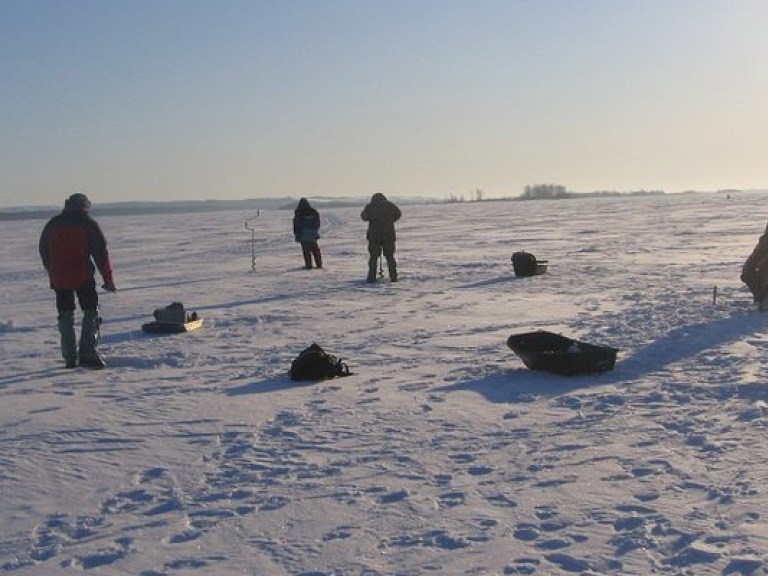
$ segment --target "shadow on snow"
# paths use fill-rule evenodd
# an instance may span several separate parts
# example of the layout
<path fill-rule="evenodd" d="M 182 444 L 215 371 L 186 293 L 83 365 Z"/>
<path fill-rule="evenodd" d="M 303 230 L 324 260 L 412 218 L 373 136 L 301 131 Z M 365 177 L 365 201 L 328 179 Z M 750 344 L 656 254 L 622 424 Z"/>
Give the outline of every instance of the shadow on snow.
<path fill-rule="evenodd" d="M 228 389 L 225 393 L 229 396 L 237 396 L 249 394 L 257 394 L 270 393 L 302 386 L 310 386 L 319 383 L 315 381 L 303 381 L 299 382 L 293 381 L 287 376 L 270 378 L 263 380 Z"/>

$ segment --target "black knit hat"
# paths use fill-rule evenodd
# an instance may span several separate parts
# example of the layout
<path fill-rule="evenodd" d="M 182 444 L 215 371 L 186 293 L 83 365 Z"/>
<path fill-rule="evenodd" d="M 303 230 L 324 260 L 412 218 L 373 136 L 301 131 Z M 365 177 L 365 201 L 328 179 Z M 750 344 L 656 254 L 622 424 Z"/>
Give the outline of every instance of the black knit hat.
<path fill-rule="evenodd" d="M 65 202 L 64 209 L 65 211 L 78 212 L 88 212 L 91 207 L 91 202 L 85 194 L 81 193 L 74 193 L 67 198 Z"/>

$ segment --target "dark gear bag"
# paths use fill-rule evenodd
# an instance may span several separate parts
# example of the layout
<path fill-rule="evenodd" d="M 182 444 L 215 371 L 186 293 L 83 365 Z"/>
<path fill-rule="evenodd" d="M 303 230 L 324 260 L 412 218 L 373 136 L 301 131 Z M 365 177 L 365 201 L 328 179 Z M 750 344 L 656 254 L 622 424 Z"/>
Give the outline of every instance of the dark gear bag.
<path fill-rule="evenodd" d="M 172 302 L 171 304 L 163 308 L 154 309 L 153 315 L 156 321 L 163 323 L 182 324 L 186 322 L 187 318 L 184 306 L 181 302 Z"/>
<path fill-rule="evenodd" d="M 322 380 L 335 377 L 346 376 L 351 374 L 347 365 L 340 359 L 325 352 L 317 343 L 313 343 L 296 357 L 292 363 L 290 371 L 290 378 L 297 381 L 306 380 Z"/>
<path fill-rule="evenodd" d="M 511 259 L 515 275 L 519 277 L 525 277 L 534 276 L 536 273 L 537 265 L 537 261 L 534 255 L 524 251 L 513 252 Z"/>

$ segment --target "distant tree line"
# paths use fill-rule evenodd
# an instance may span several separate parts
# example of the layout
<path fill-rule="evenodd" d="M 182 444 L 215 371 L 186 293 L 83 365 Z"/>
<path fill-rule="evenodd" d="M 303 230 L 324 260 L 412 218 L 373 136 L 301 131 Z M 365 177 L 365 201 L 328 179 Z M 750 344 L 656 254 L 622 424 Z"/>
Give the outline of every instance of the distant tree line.
<path fill-rule="evenodd" d="M 484 201 L 484 194 L 483 190 L 478 188 L 469 195 L 470 196 L 469 201 L 472 202 L 480 202 Z M 464 195 L 458 195 L 451 193 L 446 198 L 445 202 L 450 203 L 462 203 L 467 201 Z"/>
<path fill-rule="evenodd" d="M 554 184 L 525 185 L 524 192 L 517 196 L 491 197 L 486 197 L 482 189 L 477 189 L 467 195 L 458 195 L 450 193 L 443 202 L 450 203 L 479 202 L 514 201 L 549 199 L 565 199 L 591 197 L 616 196 L 660 195 L 664 194 L 664 190 L 643 190 L 626 192 L 610 191 L 574 192 L 568 191 L 565 186 Z"/>
<path fill-rule="evenodd" d="M 599 196 L 626 196 L 649 195 L 659 195 L 664 194 L 664 190 L 643 190 L 626 192 L 612 191 L 572 192 L 567 190 L 565 186 L 552 184 L 538 184 L 526 186 L 523 193 L 517 198 L 521 200 L 548 199 L 577 198 Z"/>
<path fill-rule="evenodd" d="M 540 199 L 550 199 L 565 198 L 569 196 L 565 186 L 552 184 L 538 184 L 525 186 L 524 192 L 520 196 L 520 198 L 525 200 Z"/>

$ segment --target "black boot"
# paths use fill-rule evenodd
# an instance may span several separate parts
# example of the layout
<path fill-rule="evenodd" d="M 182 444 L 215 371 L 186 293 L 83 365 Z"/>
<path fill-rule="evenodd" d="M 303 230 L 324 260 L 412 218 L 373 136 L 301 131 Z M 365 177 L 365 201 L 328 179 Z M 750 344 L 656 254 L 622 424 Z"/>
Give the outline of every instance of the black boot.
<path fill-rule="evenodd" d="M 394 257 L 387 260 L 388 271 L 391 282 L 397 282 L 398 280 L 397 265 Z"/>
<path fill-rule="evenodd" d="M 61 350 L 65 363 L 65 368 L 73 368 L 77 367 L 77 347 L 76 334 L 74 326 L 74 311 L 64 311 L 59 314 L 58 319 L 58 328 L 60 333 L 61 343 Z"/>
<path fill-rule="evenodd" d="M 377 279 L 377 273 L 375 260 L 373 264 L 369 263 L 369 267 L 366 282 L 371 283 L 375 283 Z"/>
<path fill-rule="evenodd" d="M 97 310 L 84 310 L 83 316 L 79 350 L 79 360 L 80 366 L 100 369 L 105 367 L 106 363 L 99 354 L 98 350 L 100 326 L 101 321 Z"/>
<path fill-rule="evenodd" d="M 98 369 L 102 369 L 106 367 L 106 363 L 97 352 L 91 355 L 87 356 L 80 356 L 80 366 L 89 368 Z"/>

